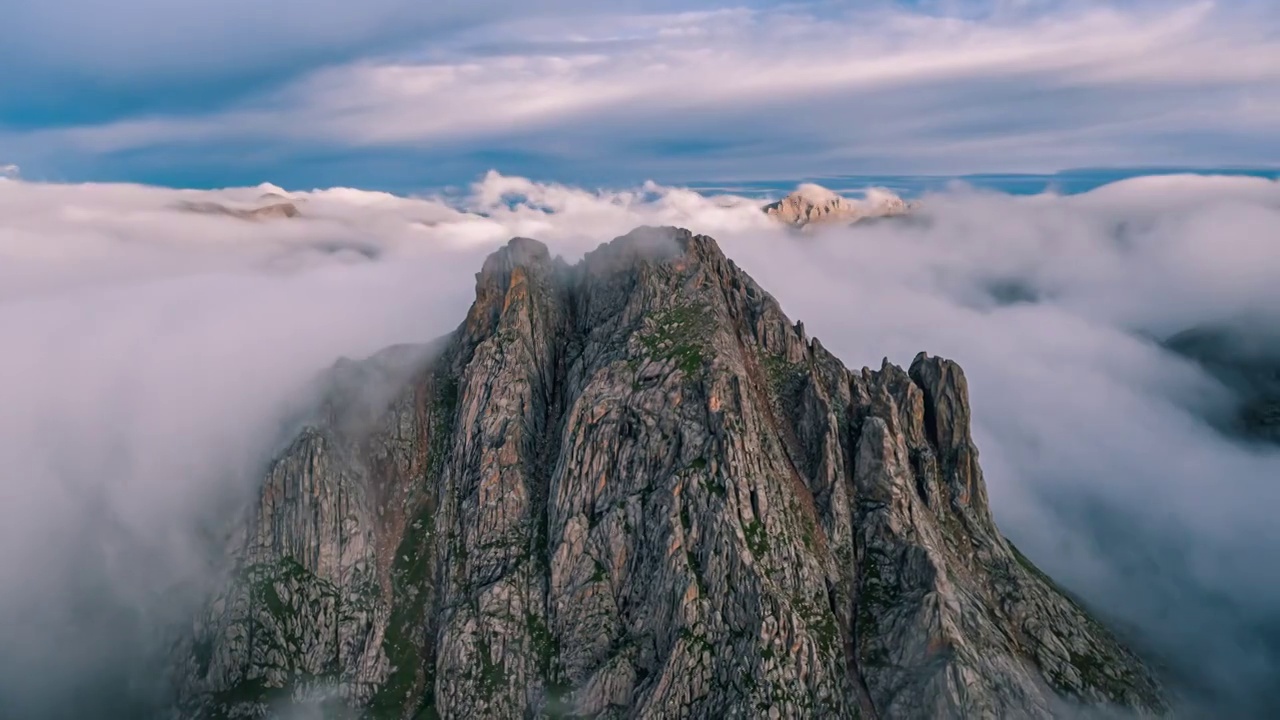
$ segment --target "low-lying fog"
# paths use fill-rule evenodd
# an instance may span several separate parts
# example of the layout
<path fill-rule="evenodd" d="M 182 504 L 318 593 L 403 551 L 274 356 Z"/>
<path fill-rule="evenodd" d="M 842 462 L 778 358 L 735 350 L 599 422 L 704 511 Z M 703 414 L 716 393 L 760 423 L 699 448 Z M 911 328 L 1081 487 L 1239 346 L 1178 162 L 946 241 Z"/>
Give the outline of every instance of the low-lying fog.
<path fill-rule="evenodd" d="M 0 179 L 0 712 L 30 717 L 75 697 L 104 693 L 119 704 L 145 696 L 147 672 L 130 685 L 159 624 L 182 611 L 181 589 L 202 578 L 201 528 L 217 508 L 246 492 L 312 377 L 341 356 L 361 357 L 391 343 L 427 341 L 462 321 L 483 256 L 515 234 L 539 238 L 569 259 L 640 224 L 673 224 L 714 236 L 728 254 L 850 366 L 908 363 L 920 349 L 959 360 L 970 380 L 977 438 L 997 522 L 1027 555 L 1179 671 L 1192 672 L 1207 690 L 1257 698 L 1280 682 L 1280 522 L 1280 448 L 1215 430 L 1234 400 L 1228 387 L 1158 343 L 1184 329 L 1225 322 L 1262 343 L 1261 353 L 1279 356 L 1280 295 L 1280 182 L 1249 178 L 1179 176 L 1135 178 L 1075 196 L 1013 196 L 958 187 L 924 197 L 919 217 L 793 234 L 762 215 L 759 201 L 648 185 L 628 192 L 594 192 L 489 174 L 461 204 L 342 189 L 290 194 L 301 216 L 247 220 L 191 203 L 251 208 L 282 201 L 271 186 L 200 193 L 124 185 L 47 185 Z"/>

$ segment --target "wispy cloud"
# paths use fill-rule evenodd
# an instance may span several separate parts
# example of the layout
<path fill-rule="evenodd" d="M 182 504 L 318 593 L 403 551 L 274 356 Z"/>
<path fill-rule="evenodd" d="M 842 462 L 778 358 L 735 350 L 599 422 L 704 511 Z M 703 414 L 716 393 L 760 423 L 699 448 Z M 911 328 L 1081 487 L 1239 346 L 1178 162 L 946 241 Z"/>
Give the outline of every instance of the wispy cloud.
<path fill-rule="evenodd" d="M 891 6 L 834 14 L 800 6 L 658 14 L 598 14 L 577 20 L 524 18 L 479 27 L 417 51 L 323 68 L 251 102 L 197 117 L 157 116 L 25 134 L 20 141 L 100 155 L 232 144 L 341 148 L 354 154 L 398 147 L 429 155 L 494 146 L 542 154 L 582 168 L 605 162 L 662 177 L 865 169 L 950 172 L 995 169 L 1048 170 L 1091 164 L 1280 163 L 1271 135 L 1280 101 L 1280 11 L 1260 5 L 1199 1 L 1107 5 L 1081 3 L 993 4 L 984 15 L 964 16 Z"/>

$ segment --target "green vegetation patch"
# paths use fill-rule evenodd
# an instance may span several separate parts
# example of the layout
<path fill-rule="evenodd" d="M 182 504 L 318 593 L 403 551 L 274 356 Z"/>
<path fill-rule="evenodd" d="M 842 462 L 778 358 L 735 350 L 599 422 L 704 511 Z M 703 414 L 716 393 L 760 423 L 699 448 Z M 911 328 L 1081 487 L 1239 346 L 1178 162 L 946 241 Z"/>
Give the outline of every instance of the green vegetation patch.
<path fill-rule="evenodd" d="M 766 355 L 763 359 L 763 365 L 767 380 L 773 395 L 779 399 L 793 396 L 800 388 L 806 377 L 806 368 L 803 363 L 791 362 L 781 355 Z"/>
<path fill-rule="evenodd" d="M 264 608 L 281 629 L 288 628 L 290 619 L 297 613 L 311 609 L 296 606 L 301 602 L 312 595 L 338 602 L 341 594 L 335 585 L 314 575 L 292 557 L 286 557 L 272 562 L 258 563 L 246 566 L 240 571 L 240 582 L 249 590 L 253 606 Z M 282 590 L 291 599 L 287 602 L 282 595 Z"/>
<path fill-rule="evenodd" d="M 878 553 L 868 552 L 859 567 L 859 579 L 856 600 L 856 610 L 857 636 L 863 639 L 877 638 L 878 618 L 887 608 L 891 607 L 895 599 L 895 592 L 880 574 L 880 562 L 888 562 L 888 558 L 882 558 Z M 877 644 L 872 651 L 863 657 L 863 663 L 874 666 L 885 666 L 889 661 L 887 650 Z"/>
<path fill-rule="evenodd" d="M 422 640 L 433 558 L 434 512 L 433 503 L 428 502 L 422 512 L 408 524 L 395 554 L 391 574 L 391 613 L 383 640 L 383 649 L 392 667 L 391 673 L 371 701 L 368 717 L 379 720 L 405 717 L 432 719 L 437 717 L 434 705 L 434 658 L 425 656 Z M 456 418 L 459 393 L 457 379 L 443 370 L 435 375 L 435 394 L 432 410 L 426 477 L 427 492 L 438 484 L 444 470 Z"/>
<path fill-rule="evenodd" d="M 714 320 L 709 308 L 701 303 L 686 303 L 656 312 L 652 316 L 652 328 L 640 334 L 639 339 L 649 358 L 655 360 L 674 360 L 677 368 L 686 374 L 692 374 L 702 369 L 708 348 L 707 337 L 714 328 Z"/>
<path fill-rule="evenodd" d="M 704 477 L 701 481 L 701 485 L 707 492 L 716 497 L 724 499 L 727 495 L 727 487 L 720 481 L 716 478 L 712 477 Z"/>
<path fill-rule="evenodd" d="M 686 628 L 682 628 L 680 632 L 680 638 L 686 642 L 691 651 L 699 650 L 709 656 L 715 656 L 715 646 L 710 642 L 706 636 L 700 633 L 696 633 Z"/>
<path fill-rule="evenodd" d="M 801 596 L 793 596 L 792 601 L 793 609 L 809 631 L 823 653 L 830 657 L 835 656 L 840 648 L 841 638 L 839 628 L 832 610 L 824 604 L 811 601 Z"/>
<path fill-rule="evenodd" d="M 390 662 L 393 670 L 371 702 L 371 718 L 400 718 L 409 705 L 418 715 L 430 707 L 429 713 L 434 713 L 434 664 L 431 658 L 424 658 L 417 640 L 417 632 L 424 620 L 425 606 L 429 594 L 425 586 L 430 564 L 430 541 L 433 530 L 433 516 L 426 512 L 407 527 L 404 538 L 397 550 L 392 572 L 392 610 L 383 641 L 383 650 Z"/>
<path fill-rule="evenodd" d="M 506 671 L 505 664 L 501 658 L 494 660 L 488 640 L 483 636 L 479 636 L 477 640 L 477 652 L 479 664 L 479 679 L 478 688 L 482 697 L 486 700 L 492 699 L 495 693 L 506 685 Z"/>
<path fill-rule="evenodd" d="M 591 578 L 591 582 L 604 582 L 608 577 L 608 570 L 605 565 L 601 563 L 598 559 L 593 559 L 594 566 L 594 570 Z"/>
<path fill-rule="evenodd" d="M 558 643 L 542 617 L 531 612 L 526 614 L 526 632 L 533 646 L 534 653 L 538 663 L 539 671 L 543 679 L 549 683 L 554 678 L 559 651 Z"/>
<path fill-rule="evenodd" d="M 757 559 L 769 552 L 769 542 L 764 525 L 760 521 L 756 520 L 747 524 L 743 527 L 743 531 L 748 548 Z"/>
<path fill-rule="evenodd" d="M 428 451 L 428 477 L 432 479 L 438 478 L 443 469 L 449 447 L 449 441 L 452 437 L 458 409 L 459 391 L 457 379 L 448 373 L 436 374 L 435 395 L 432 409 L 430 445 Z"/>

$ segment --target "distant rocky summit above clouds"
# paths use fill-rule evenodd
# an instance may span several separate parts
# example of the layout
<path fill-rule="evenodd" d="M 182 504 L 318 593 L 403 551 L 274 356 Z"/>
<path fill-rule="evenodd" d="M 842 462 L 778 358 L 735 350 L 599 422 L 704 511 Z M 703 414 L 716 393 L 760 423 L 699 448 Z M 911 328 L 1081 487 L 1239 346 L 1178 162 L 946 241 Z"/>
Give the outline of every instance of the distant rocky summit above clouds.
<path fill-rule="evenodd" d="M 918 207 L 918 203 L 909 203 L 888 190 L 880 189 L 869 189 L 862 200 L 849 199 L 819 185 L 807 183 L 799 185 L 795 191 L 782 199 L 763 207 L 766 214 L 794 227 L 804 227 L 812 224 L 841 222 L 852 224 L 867 219 L 906 215 Z"/>
<path fill-rule="evenodd" d="M 255 220 L 299 217 L 301 213 L 296 204 L 289 201 L 275 202 L 255 208 L 235 208 L 215 202 L 182 202 L 177 205 L 177 209 L 201 214 L 224 215 L 249 220 Z M 262 200 L 279 200 L 281 196 L 270 194 L 262 195 Z"/>
<path fill-rule="evenodd" d="M 172 207 L 178 210 L 199 214 L 223 216 L 252 221 L 278 219 L 296 218 L 302 215 L 300 206 L 307 202 L 306 197 L 298 197 L 271 183 L 263 183 L 254 188 L 258 193 L 254 200 L 241 193 L 217 195 L 214 200 L 185 200 L 175 203 Z"/>

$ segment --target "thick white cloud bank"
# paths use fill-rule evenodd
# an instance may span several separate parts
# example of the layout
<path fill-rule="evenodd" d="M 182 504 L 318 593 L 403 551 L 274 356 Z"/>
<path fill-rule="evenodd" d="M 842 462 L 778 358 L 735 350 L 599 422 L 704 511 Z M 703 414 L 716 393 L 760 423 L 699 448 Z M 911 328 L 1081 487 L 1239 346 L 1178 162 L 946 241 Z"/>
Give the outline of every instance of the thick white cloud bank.
<path fill-rule="evenodd" d="M 340 188 L 288 194 L 302 212 L 298 218 L 248 220 L 181 209 L 183 203 L 214 202 L 233 208 L 267 205 L 273 186 L 200 192 L 122 185 L 47 185 L 0 178 L 0 468 L 0 614 L 25 620 L 0 626 L 0 699 L 35 701 L 47 688 L 30 675 L 89 678 L 125 653 L 120 643 L 154 622 L 172 585 L 199 576 L 197 527 L 215 506 L 246 491 L 314 375 L 342 356 L 362 357 L 392 343 L 430 341 L 462 321 L 482 257 L 514 234 L 540 238 L 568 260 L 640 224 L 675 224 L 717 237 L 723 249 L 851 367 L 908 361 L 921 349 L 958 360 L 969 374 L 977 436 L 996 517 L 1003 530 L 1049 573 L 1107 614 L 1136 628 L 1141 642 L 1184 664 L 1190 657 L 1213 688 L 1246 692 L 1275 682 L 1265 637 L 1280 627 L 1280 523 L 1280 450 L 1227 437 L 1202 419 L 1228 401 L 1225 387 L 1152 341 L 1200 324 L 1246 319 L 1265 336 L 1280 324 L 1280 182 L 1251 178 L 1179 176 L 1129 179 L 1082 195 L 1017 197 L 959 187 L 926 197 L 919 217 L 796 235 L 771 223 L 754 200 L 649 185 L 624 192 L 595 192 L 491 174 L 449 203 Z M 85 607 L 109 608 L 126 619 L 89 614 Z"/>

